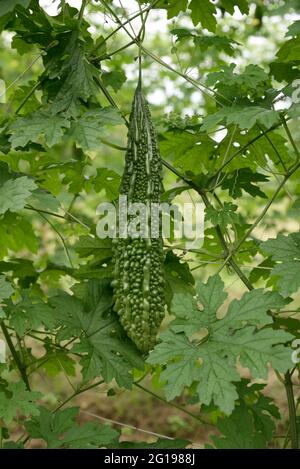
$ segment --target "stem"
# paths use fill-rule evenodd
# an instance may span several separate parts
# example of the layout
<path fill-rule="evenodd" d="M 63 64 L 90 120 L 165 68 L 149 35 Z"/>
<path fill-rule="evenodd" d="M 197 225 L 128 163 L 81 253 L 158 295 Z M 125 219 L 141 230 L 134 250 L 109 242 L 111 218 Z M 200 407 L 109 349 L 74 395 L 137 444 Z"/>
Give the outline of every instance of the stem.
<path fill-rule="evenodd" d="M 122 29 L 129 23 L 140 16 L 141 16 L 141 12 L 144 13 L 149 12 L 158 1 L 158 0 L 156 2 L 143 10 L 140 11 L 132 16 L 122 23 L 119 23 L 119 26 L 115 29 L 107 36 L 98 44 L 92 49 L 91 53 L 92 53 L 99 47 L 104 44 L 112 37 L 121 29 Z"/>
<path fill-rule="evenodd" d="M 270 132 L 274 130 L 282 125 L 283 124 L 279 123 L 268 129 L 263 132 L 265 133 L 260 133 L 241 148 L 236 151 L 216 172 L 215 174 L 210 177 L 210 181 L 216 178 L 220 172 L 222 172 L 225 167 L 236 157 L 240 154 L 242 154 L 247 148 L 260 139 L 264 136 L 265 136 Z"/>
<path fill-rule="evenodd" d="M 155 398 L 163 402 L 168 405 L 177 409 L 183 412 L 199 422 L 200 422 L 205 425 L 214 426 L 214 425 L 204 420 L 200 417 L 197 416 L 191 412 L 187 410 L 181 406 L 176 404 L 172 402 L 168 402 L 167 400 L 155 393 L 141 385 L 137 383 L 133 383 L 134 385 L 150 395 Z"/>
<path fill-rule="evenodd" d="M 297 156 L 297 160 L 299 160 L 300 158 L 300 153 L 294 140 L 287 124 L 287 121 L 283 115 L 281 113 L 281 119 L 286 133 L 291 144 L 292 145 Z"/>
<path fill-rule="evenodd" d="M 85 224 L 80 220 L 72 214 L 67 211 L 66 211 L 64 215 L 61 215 L 47 210 L 39 209 L 38 209 L 27 204 L 24 208 L 38 213 L 41 214 L 45 214 L 61 219 L 66 221 L 70 221 L 70 219 L 76 223 L 80 225 L 86 229 L 89 230 L 92 228 Z"/>
<path fill-rule="evenodd" d="M 15 113 L 17 115 L 26 103 L 28 100 L 33 94 L 36 90 L 41 84 L 43 80 L 38 80 L 34 86 L 33 86 L 29 92 L 22 101 L 16 110 Z"/>
<path fill-rule="evenodd" d="M 266 131 L 259 125 L 258 126 L 259 128 L 271 146 L 276 154 L 285 172 L 287 172 L 287 168 L 279 152 L 274 144 Z"/>
<path fill-rule="evenodd" d="M 291 441 L 291 445 L 293 449 L 298 449 L 298 439 L 297 420 L 295 402 L 293 390 L 293 384 L 291 378 L 290 372 L 288 371 L 285 375 L 284 383 L 287 397 L 289 414 L 290 432 Z"/>
<path fill-rule="evenodd" d="M 163 66 L 170 71 L 185 79 L 188 82 L 194 85 L 198 89 L 204 93 L 211 97 L 220 105 L 223 103 L 216 98 L 219 96 L 223 99 L 228 100 L 226 97 L 205 85 L 193 79 L 187 75 L 177 70 L 165 62 L 149 50 L 142 46 L 138 40 L 127 30 L 111 7 L 107 4 L 105 0 L 99 0 L 102 4 L 110 13 L 114 17 L 116 21 L 123 29 L 127 34 L 138 46 L 144 53 Z"/>
<path fill-rule="evenodd" d="M 39 210 L 38 212 L 41 217 L 48 223 L 57 234 L 59 237 L 62 243 L 71 268 L 74 269 L 74 268 L 66 243 L 64 238 L 51 221 Z"/>
<path fill-rule="evenodd" d="M 84 12 L 87 2 L 87 0 L 82 0 L 82 2 L 78 17 L 78 26 L 80 30 L 80 28 L 82 23 Z"/>
<path fill-rule="evenodd" d="M 3 321 L 1 324 L 1 328 L 4 336 L 6 340 L 8 346 L 13 357 L 22 379 L 26 387 L 29 391 L 31 390 L 30 386 L 26 372 L 26 368 L 22 362 L 17 351 L 14 346 L 9 333 Z"/>
<path fill-rule="evenodd" d="M 91 385 L 84 388 L 80 389 L 76 391 L 71 395 L 67 398 L 60 404 L 54 409 L 53 413 L 57 412 L 57 411 L 74 398 L 84 392 L 94 388 L 104 383 L 104 380 L 101 380 Z"/>
<path fill-rule="evenodd" d="M 228 263 L 234 254 L 234 253 L 238 251 L 241 246 L 246 240 L 252 232 L 264 217 L 267 212 L 277 197 L 283 187 L 287 181 L 297 170 L 300 166 L 300 161 L 294 167 L 289 170 L 285 176 L 269 201 L 255 221 L 249 229 L 241 239 L 236 246 L 228 255 L 224 262 L 223 267 L 222 265 L 221 270 L 227 262 Z"/>
<path fill-rule="evenodd" d="M 33 66 L 42 56 L 42 54 L 39 54 L 28 66 L 15 80 L 8 85 L 5 91 L 1 94 L 0 93 L 0 98 L 13 86 L 22 78 L 24 77 L 24 76 Z"/>

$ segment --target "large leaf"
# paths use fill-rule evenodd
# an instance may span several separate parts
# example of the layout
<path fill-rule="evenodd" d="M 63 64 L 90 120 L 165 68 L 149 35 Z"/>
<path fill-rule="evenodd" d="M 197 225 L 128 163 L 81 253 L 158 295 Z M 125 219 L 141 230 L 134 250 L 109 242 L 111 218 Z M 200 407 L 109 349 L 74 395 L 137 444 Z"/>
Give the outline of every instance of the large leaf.
<path fill-rule="evenodd" d="M 73 122 L 68 135 L 72 137 L 83 150 L 97 150 L 103 137 L 101 130 L 104 126 L 111 125 L 119 125 L 124 123 L 120 115 L 116 109 L 111 107 L 106 108 L 103 108 L 96 111 L 90 111 L 86 113 L 79 119 Z"/>
<path fill-rule="evenodd" d="M 138 351 L 122 330 L 116 315 L 111 312 L 112 298 L 112 293 L 107 281 L 93 280 L 87 283 L 79 285 L 75 290 L 76 296 L 62 294 L 52 299 L 51 303 L 54 307 L 56 320 L 61 326 L 57 336 L 60 341 L 73 337 L 81 337 L 80 342 L 73 347 L 73 351 L 84 354 L 81 362 L 83 377 L 86 381 L 102 375 L 107 383 L 115 379 L 120 386 L 130 388 L 132 381 L 132 376 L 131 372 L 133 368 L 143 368 L 143 361 Z"/>
<path fill-rule="evenodd" d="M 275 124 L 279 122 L 279 115 L 276 111 L 262 107 L 250 105 L 234 105 L 230 107 L 224 107 L 216 113 L 208 116 L 203 121 L 203 125 L 201 129 L 204 131 L 208 131 L 213 130 L 216 126 L 222 122 L 224 122 L 228 125 L 234 124 L 240 127 L 240 129 L 251 129 L 256 124 L 260 124 L 269 129 Z"/>
<path fill-rule="evenodd" d="M 15 122 L 10 126 L 10 130 L 12 133 L 10 139 L 13 148 L 26 146 L 27 142 L 40 142 L 40 135 L 44 135 L 46 144 L 50 147 L 59 142 L 62 138 L 65 129 L 69 127 L 70 125 L 69 121 L 62 117 L 38 111 L 38 112 L 33 113 L 26 116 L 17 118 Z"/>
<path fill-rule="evenodd" d="M 245 293 L 242 298 L 231 302 L 223 319 L 218 319 L 217 312 L 227 296 L 223 293 L 223 283 L 218 276 L 210 277 L 207 284 L 198 283 L 196 288 L 198 300 L 186 294 L 186 299 L 181 295 L 173 300 L 172 311 L 178 318 L 171 325 L 171 330 L 162 334 L 161 341 L 150 355 L 147 361 L 153 364 L 166 364 L 165 368 L 161 374 L 161 379 L 166 382 L 166 394 L 168 399 L 172 399 L 183 392 L 184 388 L 191 385 L 195 380 L 198 384 L 198 394 L 200 402 L 208 405 L 212 400 L 224 412 L 228 414 L 232 412 L 237 394 L 234 383 L 240 379 L 237 369 L 237 359 L 244 366 L 248 368 L 254 377 L 266 378 L 268 369 L 266 364 L 270 363 L 281 372 L 287 370 L 291 364 L 290 350 L 282 345 L 287 341 L 293 339 L 292 335 L 283 331 L 275 331 L 269 327 L 261 327 L 271 324 L 271 318 L 266 312 L 272 308 L 278 309 L 286 303 L 279 294 L 270 292 L 264 293 L 261 289 Z M 200 340 L 188 338 L 204 329 L 206 332 Z M 204 307 L 201 312 L 199 303 Z"/>

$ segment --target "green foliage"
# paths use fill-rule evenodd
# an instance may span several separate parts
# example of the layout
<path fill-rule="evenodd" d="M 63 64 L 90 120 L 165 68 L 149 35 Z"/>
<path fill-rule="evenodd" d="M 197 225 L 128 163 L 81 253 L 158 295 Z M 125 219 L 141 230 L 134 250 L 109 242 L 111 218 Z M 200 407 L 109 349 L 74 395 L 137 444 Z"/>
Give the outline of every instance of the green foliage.
<path fill-rule="evenodd" d="M 300 237 L 299 233 L 291 233 L 290 235 L 286 236 L 279 234 L 276 239 L 270 239 L 262 244 L 263 250 L 272 257 L 272 260 L 277 261 L 271 273 L 274 276 L 278 277 L 278 286 L 281 293 L 286 296 L 297 291 L 300 286 L 300 264 L 299 260 L 300 252 Z"/>
<path fill-rule="evenodd" d="M 65 293 L 51 299 L 51 304 L 54 308 L 54 316 L 59 327 L 56 338 L 60 341 L 80 337 L 80 342 L 72 346 L 72 351 L 82 354 L 81 361 L 83 380 L 88 381 L 100 375 L 109 383 L 114 379 L 121 386 L 130 388 L 132 383 L 131 369 L 136 368 L 143 369 L 143 362 L 135 347 L 126 337 L 119 324 L 116 316 L 111 312 L 112 300 L 112 294 L 107 281 L 93 280 L 74 288 L 76 294 L 72 296 Z"/>
<path fill-rule="evenodd" d="M 43 395 L 39 392 L 33 392 L 26 390 L 25 384 L 21 381 L 17 382 L 11 382 L 5 387 L 0 387 L 0 417 L 5 423 L 9 423 L 13 421 L 17 416 L 18 412 L 24 416 L 33 416 L 39 413 L 34 401 Z"/>
<path fill-rule="evenodd" d="M 180 294 L 175 295 L 171 308 L 177 319 L 170 324 L 170 330 L 161 335 L 162 342 L 156 346 L 147 361 L 153 364 L 167 364 L 160 378 L 167 383 L 165 387 L 167 398 L 172 399 L 183 392 L 184 387 L 190 386 L 195 380 L 198 384 L 198 391 L 199 401 L 208 405 L 213 400 L 223 412 L 230 414 L 234 408 L 234 401 L 238 397 L 233 382 L 240 380 L 236 367 L 238 357 L 242 366 L 249 368 L 253 377 L 267 378 L 267 372 L 266 364 L 271 362 L 275 369 L 283 372 L 291 366 L 290 352 L 283 344 L 294 337 L 283 331 L 275 331 L 268 327 L 257 329 L 256 326 L 267 326 L 272 322 L 272 318 L 266 313 L 271 308 L 278 308 L 284 305 L 284 300 L 276 293 L 269 292 L 265 293 L 261 290 L 245 293 L 242 298 L 231 302 L 223 319 L 217 319 L 217 312 L 227 296 L 223 291 L 223 283 L 218 275 L 210 278 L 206 284 L 197 284 L 196 289 L 198 300 L 203 306 L 203 311 L 198 310 L 197 303 L 192 296 Z M 188 339 L 195 334 L 199 334 L 203 328 L 207 331 L 202 339 Z"/>
<path fill-rule="evenodd" d="M 223 207 L 220 209 L 216 209 L 211 206 L 206 208 L 206 219 L 211 221 L 214 226 L 218 225 L 225 230 L 228 225 L 233 225 L 237 223 L 239 224 L 239 217 L 236 212 L 237 206 L 229 202 L 225 202 Z"/>
<path fill-rule="evenodd" d="M 33 438 L 40 438 L 45 441 L 48 449 L 61 448 L 77 449 L 84 448 L 90 449 L 102 447 L 106 447 L 115 443 L 118 439 L 118 432 L 105 425 L 99 425 L 92 422 L 88 422 L 80 427 L 75 421 L 75 417 L 77 416 L 79 409 L 75 407 L 68 408 L 64 410 L 53 413 L 42 407 L 41 406 L 39 416 L 29 420 L 26 424 L 26 428 L 29 434 Z"/>
<path fill-rule="evenodd" d="M 268 443 L 272 438 L 275 427 L 274 419 L 280 419 L 280 414 L 278 408 L 273 404 L 271 399 L 265 396 L 261 392 L 265 386 L 257 383 L 250 386 L 248 380 L 243 379 L 238 385 L 239 397 L 238 405 L 229 417 L 218 418 L 217 422 L 217 426 L 222 435 L 221 437 L 211 437 L 214 443 L 214 447 L 218 449 L 227 448 L 237 449 L 256 448 L 266 448 Z"/>
<path fill-rule="evenodd" d="M 46 144 L 50 147 L 54 145 L 60 141 L 63 134 L 63 129 L 69 127 L 69 123 L 65 118 L 58 116 L 52 116 L 47 113 L 43 113 L 39 111 L 32 113 L 27 117 L 20 117 L 11 125 L 10 129 L 12 133 L 10 140 L 12 144 L 12 148 L 23 147 L 29 142 L 39 142 L 39 138 L 42 133 L 44 135 Z"/>
<path fill-rule="evenodd" d="M 0 189 L 0 215 L 5 214 L 8 210 L 12 212 L 17 212 L 24 208 L 26 201 L 37 187 L 34 181 L 25 176 L 15 179 L 10 179 L 4 183 Z"/>
<path fill-rule="evenodd" d="M 293 404 L 299 366 L 291 360 L 298 354 L 294 339 L 299 339 L 300 238 L 299 233 L 299 115 L 300 43 L 299 0 L 265 2 L 241 0 L 160 0 L 154 4 L 141 0 L 123 9 L 114 2 L 84 2 L 81 10 L 59 1 L 58 13 L 48 14 L 38 0 L 1 0 L 0 5 L 1 56 L 0 77 L 7 89 L 0 91 L 0 316 L 1 338 L 0 391 L 0 447 L 16 449 L 37 443 L 49 448 L 182 448 L 203 442 L 207 422 L 219 432 L 207 438 L 206 446 L 217 448 L 249 448 L 298 447 L 299 418 Z M 129 194 L 133 202 L 205 202 L 204 240 L 151 239 L 150 247 L 143 241 L 130 239 L 116 247 L 111 240 L 97 237 L 98 205 L 102 202 L 115 202 L 120 194 Z M 121 421 L 142 428 L 140 422 L 152 409 L 142 393 L 150 392 L 153 406 L 157 395 L 165 412 L 168 406 L 195 417 L 195 440 L 160 438 L 156 441 L 123 441 L 132 435 L 92 421 L 83 424 L 80 409 L 66 406 L 74 397 L 81 406 L 80 396 L 89 389 L 93 405 L 103 397 L 117 401 L 108 412 L 109 419 L 128 405 Z M 144 97 L 137 91 L 131 116 L 130 112 L 140 64 L 143 92 L 151 102 L 152 120 Z M 126 131 L 130 141 L 124 162 Z M 133 15 L 136 19 L 123 27 L 119 26 Z M 166 28 L 157 29 L 165 19 L 170 20 Z M 199 421 L 202 426 L 201 436 L 196 430 Z M 157 33 L 151 35 L 148 20 Z M 151 351 L 146 362 L 142 353 Z"/>

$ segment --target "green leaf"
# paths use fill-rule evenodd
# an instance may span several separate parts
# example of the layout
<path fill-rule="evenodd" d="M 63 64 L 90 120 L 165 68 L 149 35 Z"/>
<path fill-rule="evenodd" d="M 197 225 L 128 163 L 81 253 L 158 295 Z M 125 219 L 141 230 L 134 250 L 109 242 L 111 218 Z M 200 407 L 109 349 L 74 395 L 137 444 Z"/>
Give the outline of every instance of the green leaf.
<path fill-rule="evenodd" d="M 288 30 L 286 34 L 287 38 L 289 36 L 296 36 L 300 35 L 300 20 L 297 20 L 288 27 Z"/>
<path fill-rule="evenodd" d="M 166 282 L 166 298 L 168 305 L 171 301 L 174 293 L 183 292 L 191 292 L 194 283 L 194 279 L 190 271 L 188 263 L 183 261 L 170 250 L 166 254 L 165 260 L 164 267 Z"/>
<path fill-rule="evenodd" d="M 271 256 L 274 261 L 276 261 L 275 267 L 271 270 L 271 275 L 278 277 L 278 286 L 281 293 L 286 296 L 296 292 L 300 286 L 300 233 L 292 233 L 287 236 L 280 234 L 274 239 L 270 239 L 260 245 L 264 251 Z"/>
<path fill-rule="evenodd" d="M 234 14 L 234 9 L 235 5 L 238 6 L 239 9 L 242 14 L 248 14 L 249 12 L 249 7 L 248 0 L 221 0 L 221 4 L 224 9 L 231 14 Z"/>
<path fill-rule="evenodd" d="M 89 62 L 76 35 L 72 35 L 69 43 L 64 51 L 65 55 L 69 57 L 69 60 L 64 60 L 62 68 L 58 73 L 60 74 L 60 78 L 57 84 L 58 90 L 51 105 L 51 111 L 56 114 L 64 111 L 65 115 L 77 116 L 81 100 L 87 102 L 90 97 L 96 96 L 98 91 L 95 80 L 97 80 L 100 74 L 98 70 Z"/>
<path fill-rule="evenodd" d="M 249 129 L 253 127 L 257 123 L 261 124 L 268 129 L 279 121 L 279 116 L 277 112 L 273 110 L 264 108 L 257 106 L 245 106 L 233 106 L 230 113 L 227 116 L 227 125 L 234 124 L 238 125 L 242 129 Z"/>
<path fill-rule="evenodd" d="M 38 415 L 39 411 L 34 401 L 42 397 L 42 394 L 38 392 L 31 392 L 27 390 L 25 384 L 21 381 L 15 383 L 11 381 L 8 385 L 4 390 L 0 391 L 0 417 L 7 423 L 11 423 L 18 413 L 25 416 Z"/>
<path fill-rule="evenodd" d="M 41 111 L 37 111 L 24 117 L 18 117 L 11 125 L 9 129 L 12 134 L 10 138 L 13 148 L 22 147 L 26 146 L 28 142 L 40 142 L 40 135 L 44 135 L 46 144 L 51 147 L 61 141 L 64 131 L 64 129 L 69 128 L 70 124 L 64 117 L 53 115 Z"/>
<path fill-rule="evenodd" d="M 77 407 L 72 407 L 62 410 L 60 410 L 54 413 L 43 407 L 39 407 L 39 416 L 25 422 L 25 427 L 31 437 L 45 440 L 47 444 L 47 448 L 54 448 L 62 445 L 60 438 L 67 431 L 75 425 L 75 418 L 78 414 L 79 410 Z"/>
<path fill-rule="evenodd" d="M 131 372 L 133 368 L 143 369 L 143 362 L 140 354 L 121 328 L 117 316 L 111 312 L 112 294 L 108 281 L 93 280 L 87 283 L 76 286 L 74 297 L 65 293 L 51 299 L 51 303 L 54 307 L 57 321 L 61 326 L 57 336 L 59 341 L 74 337 L 81 337 L 80 342 L 71 349 L 84 355 L 81 362 L 83 377 L 86 381 L 102 375 L 105 381 L 110 383 L 114 378 L 120 386 L 131 388 L 132 378 Z"/>
<path fill-rule="evenodd" d="M 288 62 L 299 61 L 300 51 L 300 36 L 297 37 L 292 39 L 284 43 L 283 45 L 276 54 L 278 58 L 281 62 Z"/>
<path fill-rule="evenodd" d="M 224 107 L 216 113 L 208 116 L 203 119 L 203 123 L 201 129 L 203 131 L 209 131 L 215 129 L 218 124 L 224 122 L 228 125 L 235 124 L 241 129 L 251 129 L 254 125 L 259 124 L 263 125 L 267 129 L 271 128 L 274 125 L 279 122 L 279 114 L 274 110 L 252 105 L 250 103 L 247 105 L 234 105 L 230 107 Z"/>
<path fill-rule="evenodd" d="M 82 236 L 75 245 L 74 248 L 80 257 L 86 257 L 93 256 L 97 262 L 110 259 L 112 256 L 112 240 L 109 238 L 101 239 L 97 237 L 86 236 Z"/>
<path fill-rule="evenodd" d="M 88 422 L 84 425 L 80 426 L 73 426 L 65 435 L 63 441 L 64 447 L 72 449 L 89 449 L 106 447 L 111 445 L 114 446 L 116 441 L 119 436 L 118 432 L 107 425 L 100 425 L 94 422 Z"/>
<path fill-rule="evenodd" d="M 97 150 L 101 144 L 101 139 L 105 136 L 101 133 L 101 129 L 108 125 L 120 125 L 124 123 L 118 111 L 114 108 L 110 107 L 106 107 L 98 110 L 86 112 L 81 118 L 72 123 L 68 136 L 72 137 L 83 150 Z"/>
<path fill-rule="evenodd" d="M 206 82 L 207 86 L 215 86 L 213 87 L 230 101 L 237 101 L 237 98 L 250 99 L 252 104 L 257 98 L 261 98 L 265 95 L 267 90 L 271 87 L 270 77 L 265 71 L 265 70 L 257 65 L 251 64 L 246 67 L 243 72 L 235 73 L 236 63 L 230 63 L 232 64 L 223 66 L 222 70 L 217 72 L 213 72 L 208 75 Z M 228 105 L 227 102 L 223 104 Z"/>
<path fill-rule="evenodd" d="M 200 313 L 200 308 L 195 299 L 191 295 L 181 294 L 179 293 L 175 294 L 171 306 L 171 310 L 178 319 L 172 323 L 172 329 L 176 332 L 184 332 L 189 336 L 195 333 L 200 329 L 208 326 L 207 319 L 212 322 L 215 322 L 217 312 L 227 298 L 227 294 L 223 290 L 224 284 L 219 276 L 214 276 L 209 278 L 207 284 L 197 284 L 196 286 L 198 297 L 207 313 L 207 317 L 205 319 Z"/>
<path fill-rule="evenodd" d="M 162 156 L 173 163 L 176 166 L 186 171 L 189 171 L 198 174 L 202 171 L 207 172 L 207 167 L 210 154 L 212 154 L 215 148 L 215 141 L 205 134 L 193 134 L 187 131 L 167 132 L 163 134 L 163 139 L 160 143 L 160 148 Z"/>
<path fill-rule="evenodd" d="M 228 225 L 240 224 L 240 220 L 238 214 L 235 213 L 238 207 L 230 202 L 225 202 L 221 209 L 216 209 L 212 206 L 207 207 L 205 210 L 206 215 L 206 219 L 211 221 L 214 226 L 219 225 L 222 229 L 226 229 Z"/>
<path fill-rule="evenodd" d="M 25 8 L 28 8 L 29 5 L 31 0 L 1 0 L 0 9 L 0 16 L 3 16 L 10 12 L 12 12 L 17 5 L 19 5 Z"/>
<path fill-rule="evenodd" d="M 156 7 L 160 7 L 164 8 L 163 7 L 167 8 L 168 15 L 168 19 L 172 18 L 178 15 L 181 11 L 185 11 L 187 9 L 188 1 L 189 0 L 168 0 L 167 4 L 166 6 L 166 2 L 160 2 L 163 4 Z"/>
<path fill-rule="evenodd" d="M 222 420 L 218 421 L 218 428 L 222 435 L 221 437 L 213 436 L 212 438 L 215 448 L 220 449 L 257 449 L 266 448 L 266 441 L 262 434 L 257 433 L 253 423 L 253 420 L 246 406 L 245 405 L 236 408 L 230 416 Z"/>
<path fill-rule="evenodd" d="M 216 12 L 216 8 L 214 4 L 209 0 L 202 0 L 200 1 L 196 0 L 192 0 L 189 5 L 189 9 L 191 9 L 191 16 L 193 23 L 195 26 L 199 23 L 201 23 L 202 27 L 207 29 L 210 31 L 214 32 L 216 28 L 217 21 L 215 16 Z"/>
<path fill-rule="evenodd" d="M 115 171 L 104 168 L 97 168 L 97 176 L 94 178 L 93 183 L 96 192 L 100 192 L 101 190 L 105 190 L 108 200 L 113 201 L 117 199 L 119 195 L 119 189 L 121 178 Z"/>
<path fill-rule="evenodd" d="M 76 376 L 76 363 L 66 352 L 62 351 L 62 352 L 55 350 L 51 350 L 51 347 L 49 347 L 49 355 L 48 353 L 42 357 L 43 359 L 43 363 L 41 367 L 50 377 L 56 377 L 59 373 L 63 372 L 66 376 Z"/>
<path fill-rule="evenodd" d="M 232 46 L 239 43 L 227 37 L 215 35 L 216 36 L 194 36 L 194 44 L 199 47 L 203 52 L 212 47 L 214 47 L 218 52 L 222 50 L 227 54 L 231 56 L 235 54 L 235 50 Z"/>
<path fill-rule="evenodd" d="M 79 408 L 74 407 L 54 412 L 49 411 L 45 408 L 41 407 L 39 416 L 27 421 L 25 424 L 26 429 L 32 438 L 43 439 L 46 443 L 48 449 L 61 448 L 79 448 L 88 449 L 108 446 L 118 441 L 119 433 L 106 425 L 99 425 L 93 422 L 89 422 L 80 426 L 74 421 L 79 412 Z"/>
<path fill-rule="evenodd" d="M 8 298 L 13 294 L 14 290 L 11 285 L 6 279 L 5 276 L 1 275 L 0 276 L 0 303 L 1 301 L 2 300 Z"/>
<path fill-rule="evenodd" d="M 27 200 L 31 195 L 32 193 L 37 187 L 34 181 L 26 176 L 23 176 L 16 179 L 11 179 L 5 182 L 0 188 L 0 214 L 3 214 L 9 210 L 12 212 L 17 212 L 24 208 Z"/>
<path fill-rule="evenodd" d="M 126 77 L 125 73 L 121 70 L 114 70 L 116 71 L 104 72 L 103 73 L 101 77 L 104 85 L 106 87 L 110 86 L 115 92 L 119 91 L 124 83 L 125 83 L 127 78 Z"/>
<path fill-rule="evenodd" d="M 0 237 L 1 241 L 0 246 L 0 257 L 6 256 L 9 250 L 14 252 L 18 252 L 24 249 L 34 253 L 37 252 L 38 246 L 38 241 L 34 233 L 31 225 L 25 218 L 10 212 L 6 212 L 3 218 L 0 218 Z M 7 201 L 5 198 L 5 204 Z"/>
<path fill-rule="evenodd" d="M 222 183 L 222 188 L 226 190 L 227 188 L 231 197 L 237 198 L 242 196 L 242 191 L 248 192 L 251 196 L 255 197 L 268 198 L 265 194 L 255 183 L 264 182 L 268 181 L 268 177 L 264 175 L 257 172 L 256 173 L 252 172 L 249 168 L 244 168 L 234 171 L 233 173 L 229 173 Z"/>
<path fill-rule="evenodd" d="M 18 334 L 22 337 L 33 329 L 38 329 L 43 324 L 46 328 L 51 330 L 55 325 L 55 320 L 52 308 L 38 297 L 30 297 L 25 289 L 23 292 L 23 299 L 18 303 L 8 307 L 10 326 L 14 328 Z"/>
<path fill-rule="evenodd" d="M 210 48 L 214 48 L 218 51 L 222 50 L 230 56 L 234 55 L 235 51 L 232 45 L 237 45 L 238 43 L 232 39 L 225 36 L 213 35 L 209 36 L 203 35 L 199 35 L 195 34 L 192 30 L 185 28 L 176 28 L 172 30 L 171 29 L 170 33 L 177 36 L 176 42 L 192 38 L 196 47 L 199 47 L 201 51 L 206 51 Z"/>
<path fill-rule="evenodd" d="M 223 283 L 218 276 L 213 276 L 208 280 L 207 284 L 197 283 L 196 290 L 198 294 L 197 298 L 187 294 L 185 298 L 181 295 L 174 298 L 171 311 L 179 317 L 171 323 L 169 331 L 161 335 L 161 341 L 150 355 L 147 362 L 153 364 L 164 364 L 165 368 L 161 373 L 161 380 L 166 382 L 165 388 L 167 398 L 172 399 L 183 392 L 184 388 L 191 385 L 194 381 L 198 383 L 197 390 L 200 402 L 209 405 L 212 400 L 224 413 L 228 414 L 232 412 L 237 395 L 234 382 L 241 380 L 236 366 L 238 361 L 250 370 L 252 376 L 266 378 L 268 369 L 266 364 L 271 363 L 274 368 L 282 372 L 290 367 L 291 363 L 290 351 L 283 344 L 294 337 L 290 334 L 283 331 L 275 331 L 270 328 L 260 328 L 272 323 L 272 318 L 266 312 L 271 308 L 279 308 L 286 303 L 276 292 L 269 292 L 265 293 L 261 290 L 255 290 L 245 293 L 240 300 L 233 300 L 227 309 L 227 313 L 222 319 L 218 319 L 218 310 L 226 298 L 223 288 Z M 188 339 L 199 331 L 206 329 L 206 334 L 199 339 Z M 203 304 L 201 312 L 199 303 Z"/>
<path fill-rule="evenodd" d="M 27 203 L 32 206 L 36 209 L 49 210 L 53 212 L 58 212 L 60 208 L 60 204 L 59 200 L 55 198 L 52 194 L 44 190 L 40 189 L 33 191 L 31 198 L 30 196 L 28 200 L 27 199 Z"/>
<path fill-rule="evenodd" d="M 268 442 L 272 440 L 274 431 L 276 428 L 274 419 L 280 420 L 281 416 L 279 410 L 274 403 L 272 399 L 261 394 L 266 385 L 254 383 L 250 385 L 250 381 L 242 378 L 241 382 L 237 383 L 237 387 L 239 398 L 238 404 L 230 417 L 219 417 L 216 424 L 222 435 L 221 437 L 212 437 L 216 448 L 266 448 Z"/>

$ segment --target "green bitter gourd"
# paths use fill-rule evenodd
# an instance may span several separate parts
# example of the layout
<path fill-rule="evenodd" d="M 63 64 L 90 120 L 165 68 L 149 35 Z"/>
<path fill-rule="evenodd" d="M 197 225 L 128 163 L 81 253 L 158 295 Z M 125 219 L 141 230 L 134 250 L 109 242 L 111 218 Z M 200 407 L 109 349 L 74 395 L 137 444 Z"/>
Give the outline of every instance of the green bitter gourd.
<path fill-rule="evenodd" d="M 150 226 L 150 217 L 147 221 L 149 228 L 148 237 L 135 237 L 128 235 L 125 239 L 118 236 L 114 239 L 114 259 L 115 265 L 113 285 L 115 303 L 114 307 L 127 334 L 142 352 L 148 352 L 155 344 L 157 333 L 165 313 L 163 264 L 164 258 L 160 223 L 155 223 L 158 236 L 154 237 Z M 121 196 L 127 196 L 127 204 L 134 203 L 143 203 L 149 208 L 151 203 L 159 204 L 163 189 L 162 182 L 162 165 L 155 133 L 148 105 L 139 83 L 135 92 L 129 123 L 127 150 L 125 160 L 125 167 L 119 191 Z"/>

